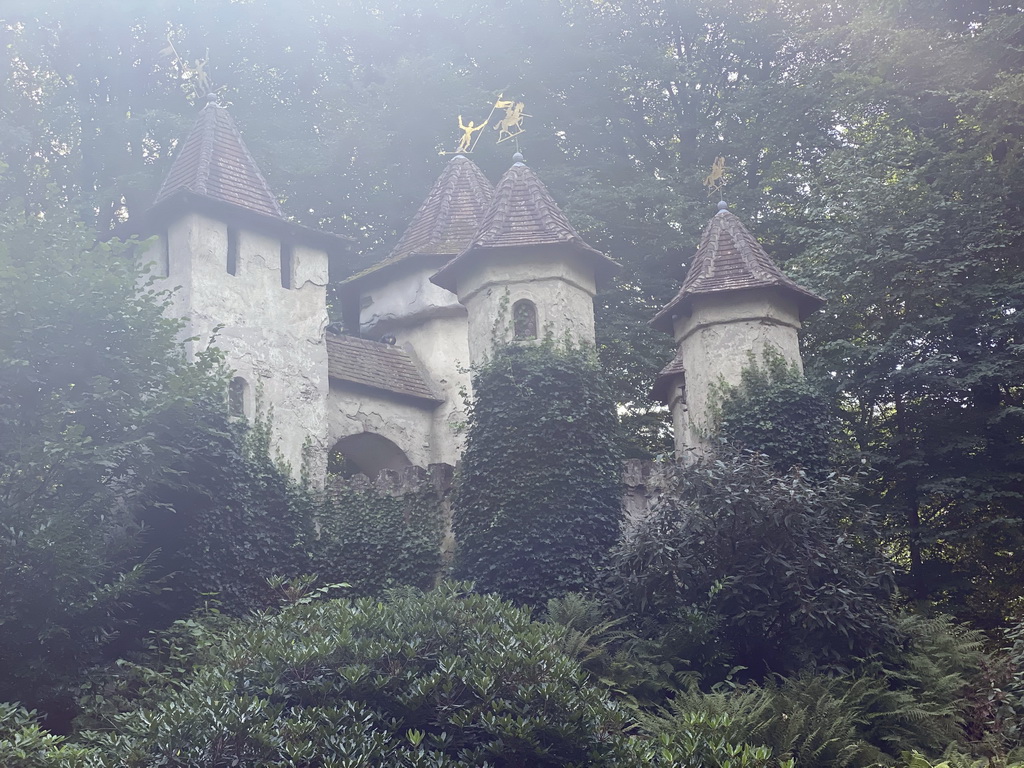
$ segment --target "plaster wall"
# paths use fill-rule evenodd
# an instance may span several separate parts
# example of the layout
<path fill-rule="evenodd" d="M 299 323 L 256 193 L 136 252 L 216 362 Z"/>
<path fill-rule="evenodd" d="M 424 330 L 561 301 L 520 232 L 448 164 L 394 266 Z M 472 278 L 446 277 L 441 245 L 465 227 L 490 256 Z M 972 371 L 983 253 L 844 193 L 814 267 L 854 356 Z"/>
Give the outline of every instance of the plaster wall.
<path fill-rule="evenodd" d="M 465 311 L 454 294 L 430 282 L 429 278 L 437 269 L 436 265 L 428 264 L 411 271 L 393 272 L 390 279 L 380 282 L 368 280 L 360 291 L 361 302 L 368 304 L 360 309 L 360 333 L 367 338 L 377 338 L 381 335 L 434 317 L 465 316 Z"/>
<path fill-rule="evenodd" d="M 187 336 L 198 338 L 189 344 L 192 355 L 212 343 L 224 352 L 227 364 L 245 379 L 262 408 L 272 408 L 275 446 L 297 476 L 306 457 L 308 470 L 314 481 L 322 481 L 326 471 L 327 437 L 326 401 L 329 388 L 324 334 L 327 323 L 326 296 L 328 262 L 326 252 L 293 243 L 291 289 L 281 286 L 281 243 L 278 239 L 245 229 L 238 229 L 237 275 L 227 272 L 228 228 L 225 223 L 197 214 L 189 214 L 172 223 L 168 229 L 169 274 L 165 284 L 182 287 L 175 294 L 173 312 L 187 318 Z"/>
<path fill-rule="evenodd" d="M 468 266 L 458 280 L 459 299 L 468 309 L 469 360 L 476 366 L 492 355 L 495 341 L 507 342 L 513 339 L 511 309 L 521 299 L 531 300 L 536 305 L 538 334 L 541 338 L 549 334 L 556 340 L 569 339 L 577 343 L 595 344 L 593 296 L 597 293 L 594 270 L 583 258 L 572 252 L 567 253 L 564 246 L 504 249 Z"/>
<path fill-rule="evenodd" d="M 430 463 L 456 464 L 461 456 L 464 444 L 464 427 L 467 419 L 466 398 L 471 395 L 470 356 L 468 338 L 468 326 L 464 308 L 459 305 L 460 314 L 429 317 L 419 324 L 394 330 L 398 344 L 405 347 L 421 364 L 444 402 L 433 410 L 430 446 Z"/>
<path fill-rule="evenodd" d="M 421 406 L 382 396 L 370 391 L 347 386 L 340 382 L 332 381 L 325 409 L 328 423 L 328 448 L 332 449 L 342 438 L 363 434 L 373 434 L 387 439 L 402 449 L 411 464 L 426 468 L 431 462 L 432 409 L 428 405 Z"/>
<path fill-rule="evenodd" d="M 766 349 L 773 348 L 802 372 L 798 333 L 801 326 L 796 301 L 775 289 L 761 289 L 729 294 L 693 297 L 691 314 L 674 320 L 675 337 L 685 366 L 685 400 L 681 395 L 684 377 L 673 379 L 671 402 L 677 455 L 702 454 L 713 423 L 716 390 L 723 384 L 734 386 L 739 383 L 741 371 L 750 363 L 751 355 L 760 363 Z"/>

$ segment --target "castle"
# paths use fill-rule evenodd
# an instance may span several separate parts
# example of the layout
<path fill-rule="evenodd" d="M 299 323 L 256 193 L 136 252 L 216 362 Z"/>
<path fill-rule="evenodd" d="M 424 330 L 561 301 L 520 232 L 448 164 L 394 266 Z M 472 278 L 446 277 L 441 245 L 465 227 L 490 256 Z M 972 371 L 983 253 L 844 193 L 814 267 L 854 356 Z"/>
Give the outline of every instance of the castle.
<path fill-rule="evenodd" d="M 233 413 L 252 418 L 258 405 L 272 409 L 275 447 L 296 472 L 304 463 L 311 478 L 324 478 L 331 453 L 370 477 L 384 470 L 458 461 L 467 396 L 471 396 L 470 368 L 486 360 L 498 343 L 530 343 L 545 335 L 594 344 L 594 295 L 617 273 L 618 264 L 582 240 L 521 154 L 494 187 L 470 159 L 458 154 L 449 161 L 389 257 L 339 284 L 346 335 L 336 333 L 327 316 L 328 257 L 350 248 L 346 238 L 299 226 L 287 219 L 226 109 L 212 96 L 181 146 L 144 222 L 156 244 L 143 255 L 163 284 L 174 288 L 172 312 L 186 319 L 192 353 L 213 338 L 235 373 L 227 396 Z M 651 323 L 676 337 L 677 353 L 657 378 L 656 391 L 671 410 L 677 451 L 700 450 L 708 430 L 713 389 L 720 381 L 736 382 L 749 357 L 771 346 L 800 367 L 798 335 L 802 319 L 823 302 L 785 276 L 723 202 L 707 227 L 681 290 Z"/>

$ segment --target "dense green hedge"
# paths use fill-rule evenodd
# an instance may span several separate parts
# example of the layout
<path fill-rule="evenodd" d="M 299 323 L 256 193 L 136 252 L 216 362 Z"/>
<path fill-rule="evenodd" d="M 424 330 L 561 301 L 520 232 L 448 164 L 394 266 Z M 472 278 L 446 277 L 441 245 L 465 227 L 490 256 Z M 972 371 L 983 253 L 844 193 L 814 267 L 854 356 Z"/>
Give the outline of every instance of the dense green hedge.
<path fill-rule="evenodd" d="M 550 598 L 590 586 L 598 567 L 617 538 L 620 520 L 620 459 L 614 401 L 592 354 L 588 351 L 549 344 L 500 348 L 492 360 L 476 372 L 468 435 L 454 500 L 453 523 L 458 548 L 455 569 L 457 577 L 474 580 L 480 590 L 497 592 L 516 601 L 540 605 Z"/>

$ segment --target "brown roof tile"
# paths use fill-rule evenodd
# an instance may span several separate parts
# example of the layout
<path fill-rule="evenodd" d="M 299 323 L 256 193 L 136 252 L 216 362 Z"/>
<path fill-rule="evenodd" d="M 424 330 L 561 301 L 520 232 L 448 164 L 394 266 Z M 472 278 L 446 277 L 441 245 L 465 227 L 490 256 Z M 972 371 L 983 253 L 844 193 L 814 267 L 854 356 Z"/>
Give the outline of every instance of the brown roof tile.
<path fill-rule="evenodd" d="M 479 228 L 493 196 L 493 187 L 476 164 L 461 154 L 451 159 L 431 189 L 426 199 L 415 214 L 401 239 L 386 259 L 345 280 L 346 284 L 356 282 L 369 275 L 414 256 L 423 255 L 455 256 L 466 248 Z"/>
<path fill-rule="evenodd" d="M 400 347 L 350 336 L 341 336 L 328 333 L 326 337 L 328 357 L 328 372 L 331 379 L 355 384 L 435 404 L 442 402 L 415 361 L 406 350 Z"/>
<path fill-rule="evenodd" d="M 195 125 L 178 152 L 155 200 L 156 206 L 180 192 L 185 191 L 267 216 L 282 219 L 284 214 L 243 141 L 236 126 L 226 109 L 211 101 L 203 108 Z"/>
<path fill-rule="evenodd" d="M 504 175 L 495 188 L 494 197 L 479 229 L 466 249 L 438 271 L 431 279 L 435 284 L 454 291 L 456 283 L 454 272 L 461 265 L 487 250 L 514 247 L 561 244 L 569 246 L 592 259 L 601 277 L 609 276 L 618 270 L 618 264 L 586 243 L 572 226 L 535 173 L 522 162 L 516 162 Z"/>
<path fill-rule="evenodd" d="M 660 371 L 655 380 L 651 393 L 653 397 L 667 403 L 669 392 L 669 385 L 674 377 L 685 373 L 685 369 L 681 355 L 677 353 L 676 357 Z"/>
<path fill-rule="evenodd" d="M 655 316 L 651 323 L 655 327 L 668 332 L 672 332 L 672 315 L 685 310 L 685 305 L 692 296 L 765 287 L 779 287 L 795 294 L 803 317 L 824 304 L 821 298 L 796 284 L 781 271 L 737 217 L 727 210 L 720 210 L 712 219 L 705 230 L 696 254 L 681 288 L 677 296 Z"/>

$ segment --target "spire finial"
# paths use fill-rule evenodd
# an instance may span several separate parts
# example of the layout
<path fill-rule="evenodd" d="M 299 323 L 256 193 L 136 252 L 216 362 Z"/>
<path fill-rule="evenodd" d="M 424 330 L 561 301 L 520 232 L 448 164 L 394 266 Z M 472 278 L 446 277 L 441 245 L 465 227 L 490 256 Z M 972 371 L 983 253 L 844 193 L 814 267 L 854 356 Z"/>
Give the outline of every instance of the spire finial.
<path fill-rule="evenodd" d="M 719 212 L 723 212 L 728 210 L 728 203 L 721 199 L 717 205 Z"/>
<path fill-rule="evenodd" d="M 207 106 L 219 106 L 220 96 L 215 92 L 210 91 L 205 97 Z"/>
<path fill-rule="evenodd" d="M 522 153 L 517 151 L 517 152 L 513 154 L 512 158 L 515 165 L 524 165 L 524 157 Z"/>

